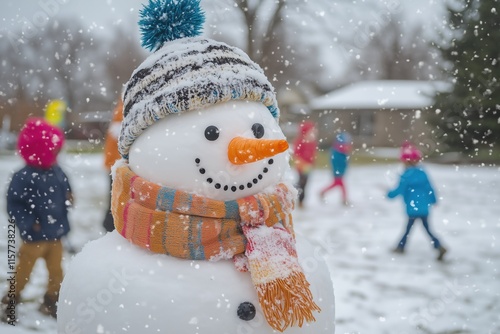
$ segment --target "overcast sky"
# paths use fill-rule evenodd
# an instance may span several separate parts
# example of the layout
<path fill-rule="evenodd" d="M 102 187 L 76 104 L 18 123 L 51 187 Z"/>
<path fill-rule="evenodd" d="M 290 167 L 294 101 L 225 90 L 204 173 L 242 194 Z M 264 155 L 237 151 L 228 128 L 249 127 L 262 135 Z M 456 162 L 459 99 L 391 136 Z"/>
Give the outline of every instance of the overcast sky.
<path fill-rule="evenodd" d="M 1 0 L 0 23 L 0 38 L 8 37 L 12 44 L 21 28 L 26 34 L 28 39 L 36 35 L 37 30 L 52 22 L 57 18 L 77 18 L 81 20 L 89 32 L 106 36 L 107 31 L 111 31 L 114 24 L 126 29 L 130 29 L 131 33 L 137 34 L 137 40 L 139 44 L 139 29 L 137 24 L 139 11 L 148 0 Z M 352 33 L 352 28 L 374 25 L 383 26 L 386 14 L 399 14 L 398 19 L 402 20 L 404 29 L 415 25 L 423 25 L 426 35 L 430 34 L 436 36 L 436 30 L 442 31 L 444 19 L 444 4 L 446 0 L 359 0 L 355 3 L 350 0 L 328 0 L 333 7 L 324 11 L 328 15 L 332 15 L 331 21 L 338 27 L 339 34 Z M 218 24 L 221 34 L 231 34 L 229 39 L 223 39 L 234 46 L 244 47 L 243 39 L 238 34 L 243 33 L 242 27 L 237 25 L 232 21 Z M 327 54 L 321 57 L 328 63 L 336 64 L 331 71 L 332 75 L 339 75 L 336 71 L 346 66 L 340 66 L 343 61 L 340 54 L 336 55 L 327 50 Z M 216 16 L 227 20 L 227 14 L 221 5 L 221 14 L 207 13 L 207 21 Z M 205 31 L 211 33 L 210 37 L 217 39 L 217 33 L 205 26 Z M 220 1 L 217 5 L 221 4 L 223 0 L 202 0 L 202 6 L 214 1 Z M 317 0 L 308 0 L 308 4 L 318 6 Z M 332 43 L 321 40 L 320 44 Z M 315 37 L 310 35 L 311 40 Z"/>
<path fill-rule="evenodd" d="M 42 26 L 55 17 L 78 17 L 88 24 L 88 28 L 104 30 L 112 24 L 127 24 L 137 21 L 138 12 L 148 0 L 2 0 L 0 19 L 0 28 L 4 31 L 18 28 L 23 23 L 29 22 L 36 27 Z M 417 21 L 421 20 L 432 25 L 438 24 L 442 17 L 443 0 L 373 0 L 389 7 L 399 3 L 409 15 L 408 19 Z M 207 1 L 219 1 L 217 0 L 202 0 L 202 4 Z M 137 30 L 136 26 L 130 28 Z"/>
<path fill-rule="evenodd" d="M 138 12 L 145 0 L 2 0 L 2 9 L 0 15 L 0 28 L 4 34 L 9 31 L 17 31 L 21 25 L 31 24 L 37 28 L 43 27 L 45 25 L 56 17 L 75 18 L 79 18 L 83 20 L 90 30 L 105 30 L 112 25 L 130 25 L 137 21 Z M 137 31 L 137 25 L 133 24 L 130 28 Z"/>

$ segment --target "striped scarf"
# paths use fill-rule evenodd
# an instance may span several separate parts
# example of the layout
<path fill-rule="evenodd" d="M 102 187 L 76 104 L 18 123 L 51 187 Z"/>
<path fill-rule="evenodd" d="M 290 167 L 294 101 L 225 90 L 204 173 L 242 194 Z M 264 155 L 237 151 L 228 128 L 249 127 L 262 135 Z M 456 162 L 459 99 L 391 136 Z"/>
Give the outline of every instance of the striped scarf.
<path fill-rule="evenodd" d="M 112 211 L 116 229 L 121 235 L 134 244 L 151 251 L 185 259 L 217 261 L 223 259 L 233 259 L 237 269 L 241 271 L 249 271 L 265 316 L 270 326 L 279 331 L 284 331 L 287 327 L 297 325 L 301 327 L 305 321 L 316 321 L 311 312 L 320 310 L 313 300 L 308 283 L 298 261 L 295 244 L 291 214 L 295 197 L 285 184 L 277 184 L 271 193 L 263 193 L 232 201 L 219 201 L 158 185 L 139 177 L 126 164 L 116 168 L 112 189 Z"/>

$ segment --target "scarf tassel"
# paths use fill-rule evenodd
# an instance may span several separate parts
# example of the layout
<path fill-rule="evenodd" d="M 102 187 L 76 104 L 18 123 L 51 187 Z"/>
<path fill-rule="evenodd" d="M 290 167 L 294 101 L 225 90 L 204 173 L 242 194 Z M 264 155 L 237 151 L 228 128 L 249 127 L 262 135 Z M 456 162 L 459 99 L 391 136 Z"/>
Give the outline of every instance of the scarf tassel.
<path fill-rule="evenodd" d="M 303 272 L 294 272 L 286 278 L 279 278 L 269 282 L 257 285 L 258 297 L 266 319 L 271 327 L 276 330 L 282 332 L 288 327 L 297 325 L 302 328 L 304 321 L 309 322 L 315 321 L 312 311 L 316 311 L 320 312 L 321 310 L 313 300 L 312 294 L 309 288 L 309 285 Z"/>

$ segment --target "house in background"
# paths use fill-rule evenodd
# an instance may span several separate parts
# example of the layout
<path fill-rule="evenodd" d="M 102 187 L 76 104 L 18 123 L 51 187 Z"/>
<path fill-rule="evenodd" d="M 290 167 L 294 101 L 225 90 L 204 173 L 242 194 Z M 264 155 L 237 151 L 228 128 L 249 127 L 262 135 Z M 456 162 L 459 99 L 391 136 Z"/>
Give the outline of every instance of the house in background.
<path fill-rule="evenodd" d="M 431 130 L 426 121 L 426 115 L 434 111 L 432 107 L 436 91 L 446 90 L 446 84 L 442 82 L 432 81 L 386 80 L 357 82 L 333 91 L 325 95 L 312 99 L 309 103 L 310 112 L 309 119 L 317 123 L 322 147 L 329 146 L 337 133 L 344 131 L 351 133 L 356 146 L 365 144 L 369 147 L 396 147 L 406 140 L 423 142 L 431 139 Z"/>

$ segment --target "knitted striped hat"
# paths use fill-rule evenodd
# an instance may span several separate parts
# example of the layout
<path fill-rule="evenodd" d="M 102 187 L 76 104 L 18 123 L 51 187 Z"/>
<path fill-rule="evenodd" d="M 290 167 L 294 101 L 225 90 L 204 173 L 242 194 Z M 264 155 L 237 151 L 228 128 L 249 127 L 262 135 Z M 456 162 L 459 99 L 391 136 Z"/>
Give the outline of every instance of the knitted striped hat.
<path fill-rule="evenodd" d="M 123 99 L 124 103 L 124 119 L 119 140 L 119 150 L 122 157 L 127 159 L 130 147 L 137 137 L 152 124 L 170 114 L 178 114 L 186 111 L 197 110 L 216 104 L 233 100 L 244 100 L 262 102 L 276 119 L 280 116 L 273 87 L 264 74 L 263 70 L 241 50 L 223 43 L 199 36 L 204 17 L 198 0 L 150 0 L 147 6 L 142 9 L 140 22 L 143 42 L 143 46 L 156 51 L 135 70 L 126 86 Z"/>

